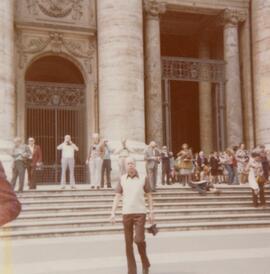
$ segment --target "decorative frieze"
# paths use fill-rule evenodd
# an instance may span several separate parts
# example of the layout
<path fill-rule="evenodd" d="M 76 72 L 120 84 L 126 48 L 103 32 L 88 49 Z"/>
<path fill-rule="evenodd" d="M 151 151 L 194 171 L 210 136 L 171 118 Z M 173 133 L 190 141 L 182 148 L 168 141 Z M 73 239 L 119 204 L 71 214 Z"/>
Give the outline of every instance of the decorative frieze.
<path fill-rule="evenodd" d="M 78 20 L 82 17 L 83 13 L 83 9 L 82 0 L 31 0 L 27 0 L 27 6 L 28 10 L 31 15 L 38 15 L 40 12 L 49 17 L 62 18 L 69 16 L 71 13 L 73 21 L 74 20 Z"/>
<path fill-rule="evenodd" d="M 67 37 L 62 33 L 56 32 L 51 32 L 46 35 L 40 35 L 36 34 L 35 36 L 21 33 L 18 34 L 17 45 L 19 56 L 19 64 L 20 68 L 23 68 L 28 59 L 28 56 L 39 54 L 43 52 L 49 52 L 54 54 L 58 54 L 65 53 L 73 56 L 73 57 L 81 59 L 86 67 L 88 72 L 90 73 L 92 72 L 91 61 L 96 50 L 96 43 L 94 38 L 90 39 L 83 39 L 81 40 L 73 38 Z"/>

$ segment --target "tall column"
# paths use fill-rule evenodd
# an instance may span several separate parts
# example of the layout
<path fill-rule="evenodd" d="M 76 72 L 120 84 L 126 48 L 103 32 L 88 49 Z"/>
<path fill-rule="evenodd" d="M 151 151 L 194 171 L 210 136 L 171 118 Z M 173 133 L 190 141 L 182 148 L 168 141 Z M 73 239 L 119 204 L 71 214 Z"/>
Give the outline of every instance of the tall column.
<path fill-rule="evenodd" d="M 250 20 L 249 15 L 241 27 L 240 33 L 240 37 L 241 59 L 240 57 L 241 62 L 241 66 L 243 75 L 242 74 L 243 102 L 243 110 L 244 132 L 244 138 L 247 148 L 252 149 L 254 146 L 254 116 L 252 86 L 252 73 L 251 64 L 252 60 L 251 53 L 251 43 Z"/>
<path fill-rule="evenodd" d="M 146 118 L 147 140 L 149 143 L 152 140 L 156 141 L 158 145 L 163 145 L 163 120 L 162 113 L 163 115 L 162 98 L 161 60 L 160 43 L 160 29 L 159 14 L 164 13 L 166 8 L 164 3 L 159 3 L 155 0 L 144 0 L 144 6 L 146 14 L 145 19 L 145 55 L 146 93 Z"/>
<path fill-rule="evenodd" d="M 14 69 L 14 0 L 2 0 L 0 3 L 0 99 L 0 160 L 2 160 L 8 173 L 11 170 L 9 165 L 11 161 L 9 154 L 11 146 L 15 133 L 15 92 Z"/>
<path fill-rule="evenodd" d="M 144 89 L 143 45 L 143 18 L 142 1 L 134 0 L 130 1 L 124 0 L 97 0 L 98 33 L 99 91 L 99 123 L 101 136 L 117 142 L 123 138 L 140 142 L 145 142 Z"/>
<path fill-rule="evenodd" d="M 225 94 L 226 106 L 226 120 L 227 142 L 227 146 L 233 146 L 238 144 L 243 141 L 243 131 L 242 108 L 241 92 L 240 79 L 239 49 L 238 34 L 238 23 L 244 20 L 244 15 L 238 11 L 234 10 L 226 9 L 224 12 L 223 21 L 224 19 L 224 57 L 226 64 L 225 72 L 226 82 Z"/>
<path fill-rule="evenodd" d="M 252 2 L 252 15 L 253 37 L 253 48 L 254 76 L 255 118 L 256 128 L 255 132 L 257 144 L 263 144 L 270 145 L 270 66 L 269 62 L 270 58 L 270 11 L 270 0 L 257 0 Z"/>
<path fill-rule="evenodd" d="M 212 101 L 211 86 L 211 82 L 205 82 L 199 82 L 199 102 L 200 124 L 200 141 L 201 147 L 206 153 L 210 153 L 213 149 L 213 130 L 212 107 Z M 199 43 L 199 58 L 204 59 L 210 59 L 210 49 L 209 40 L 205 33 L 204 34 Z M 210 72 L 207 64 L 203 66 L 203 73 L 209 74 Z"/>

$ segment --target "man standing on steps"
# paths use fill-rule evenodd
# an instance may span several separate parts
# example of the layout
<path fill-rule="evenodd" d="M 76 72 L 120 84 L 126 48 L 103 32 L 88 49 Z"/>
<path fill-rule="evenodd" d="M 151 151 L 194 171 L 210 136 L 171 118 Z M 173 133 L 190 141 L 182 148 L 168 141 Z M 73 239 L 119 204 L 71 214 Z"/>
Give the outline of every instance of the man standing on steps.
<path fill-rule="evenodd" d="M 144 153 L 144 157 L 146 162 L 146 171 L 149 178 L 151 188 L 154 193 L 156 190 L 157 181 L 158 171 L 158 167 L 160 156 L 160 154 L 156 144 L 154 141 L 151 141 L 149 145 L 146 149 Z"/>
<path fill-rule="evenodd" d="M 146 251 L 145 232 L 146 213 L 147 211 L 145 201 L 145 194 L 147 195 L 149 210 L 149 220 L 152 225 L 154 222 L 153 205 L 153 201 L 148 177 L 143 177 L 139 175 L 136 169 L 136 165 L 135 160 L 131 158 L 127 158 L 126 161 L 127 173 L 122 176 L 120 181 L 117 186 L 115 192 L 116 192 L 113 204 L 110 220 L 114 225 L 115 221 L 115 212 L 122 196 L 123 199 L 123 204 L 122 208 L 124 231 L 125 236 L 126 252 L 128 267 L 128 274 L 137 274 L 137 269 L 134 255 L 133 244 L 133 240 L 137 245 L 143 267 L 143 274 L 149 274 L 150 263 L 148 259 Z M 135 231 L 135 238 L 134 235 L 134 229 Z"/>

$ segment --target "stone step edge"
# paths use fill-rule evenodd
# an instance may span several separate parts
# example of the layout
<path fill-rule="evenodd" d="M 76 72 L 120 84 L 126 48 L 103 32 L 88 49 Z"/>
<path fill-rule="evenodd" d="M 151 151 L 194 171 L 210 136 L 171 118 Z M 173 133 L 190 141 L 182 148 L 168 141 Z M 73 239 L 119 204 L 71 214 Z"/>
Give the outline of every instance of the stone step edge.
<path fill-rule="evenodd" d="M 176 209 L 156 209 L 155 212 L 157 214 L 162 214 L 179 213 L 179 214 L 183 213 L 204 212 L 221 212 L 225 211 L 227 212 L 232 211 L 233 214 L 236 211 L 252 211 L 256 210 L 257 211 L 258 209 L 253 207 L 247 208 L 249 207 L 245 207 L 241 208 L 194 208 L 180 209 L 182 208 Z M 42 214 L 28 214 L 30 213 L 23 212 L 19 215 L 18 219 L 23 218 L 29 219 L 30 218 L 35 218 L 42 217 L 46 218 L 55 217 L 67 217 L 86 216 L 107 215 L 111 212 L 109 211 L 100 211 L 96 212 L 79 212 L 75 213 L 71 212 L 55 213 L 47 213 L 40 215 Z M 121 214 L 121 211 L 117 211 L 116 214 Z M 263 210 L 268 210 L 270 213 L 270 208 L 267 208 Z"/>
<path fill-rule="evenodd" d="M 153 205 L 157 207 L 168 206 L 190 206 L 194 205 L 196 206 L 215 205 L 252 205 L 252 201 L 247 201 L 249 202 L 243 201 L 235 201 L 231 202 L 227 201 L 223 202 L 224 201 L 217 201 L 215 202 L 193 202 L 173 203 L 156 203 Z M 91 205 L 77 205 L 79 206 L 74 205 L 55 207 L 56 206 L 46 207 L 29 207 L 27 208 L 23 207 L 23 210 L 51 210 L 72 209 L 85 209 L 90 208 L 88 209 L 103 208 L 109 208 L 112 206 L 112 202 L 107 204 L 103 204 Z M 121 204 L 118 206 L 121 207 Z"/>
<path fill-rule="evenodd" d="M 172 221 L 170 220 L 179 221 L 189 220 L 212 219 L 233 219 L 248 218 L 252 219 L 253 218 L 257 218 L 261 217 L 270 218 L 270 212 L 268 213 L 259 213 L 249 214 L 229 215 L 231 214 L 224 215 L 212 215 L 184 216 L 160 216 L 155 218 L 156 221 Z M 59 221 L 49 221 L 45 222 L 45 221 L 40 222 L 32 223 L 29 222 L 25 223 L 14 222 L 9 225 L 6 225 L 2 227 L 5 229 L 12 229 L 20 227 L 43 226 L 67 225 L 76 224 L 76 225 L 85 224 L 104 224 L 109 223 L 109 216 L 108 214 L 108 218 L 104 219 L 88 220 L 76 220 L 75 224 L 73 220 Z M 116 223 L 121 223 L 123 219 L 119 218 L 116 218 Z"/>
<path fill-rule="evenodd" d="M 208 197 L 210 196 L 205 196 L 185 197 L 161 197 L 152 199 L 155 201 L 159 201 L 180 200 L 211 200 L 239 200 L 243 199 L 247 200 L 251 200 L 251 196 L 249 197 L 244 197 L 240 196 L 234 197 L 223 197 L 219 195 L 220 196 Z M 49 200 L 44 200 L 38 201 L 40 200 L 34 201 L 19 201 L 24 205 L 44 204 L 48 204 L 69 203 L 82 203 L 91 202 L 95 203 L 100 202 L 113 202 L 113 199 L 107 199 L 101 198 L 103 199 L 86 199 L 78 200 L 74 199 L 68 200 L 55 200 L 47 201 Z M 270 195 L 265 197 L 266 199 L 270 199 Z"/>
<path fill-rule="evenodd" d="M 20 232 L 16 231 L 12 231 L 2 232 L 0 235 L 0 239 L 6 238 L 30 236 L 32 237 L 43 236 L 48 236 L 52 234 L 62 235 L 71 234 L 89 233 L 114 232 L 112 231 L 119 232 L 123 231 L 123 227 L 115 225 L 115 226 L 102 227 L 80 228 L 53 229 L 43 230 L 44 231 L 36 230 L 32 230 Z M 202 222 L 198 223 L 180 224 L 158 224 L 159 229 L 177 229 L 183 228 L 190 229 L 196 227 L 208 228 L 209 227 L 225 227 L 232 226 L 230 227 L 245 226 L 251 226 L 249 225 L 257 226 L 264 225 L 270 226 L 270 221 L 262 221 L 259 220 L 255 221 L 245 221 L 223 222 Z"/>

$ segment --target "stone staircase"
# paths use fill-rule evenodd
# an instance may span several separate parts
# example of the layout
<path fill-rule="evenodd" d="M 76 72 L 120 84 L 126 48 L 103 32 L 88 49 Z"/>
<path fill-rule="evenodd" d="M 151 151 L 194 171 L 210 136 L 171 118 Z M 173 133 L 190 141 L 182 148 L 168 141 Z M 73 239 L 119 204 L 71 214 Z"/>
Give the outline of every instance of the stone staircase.
<path fill-rule="evenodd" d="M 22 211 L 20 215 L 16 220 L 2 228 L 0 232 L 0 238 L 5 238 L 10 237 L 13 239 L 55 237 L 98 234 L 118 233 L 122 231 L 121 216 L 120 217 L 121 209 L 119 208 L 117 216 L 117 222 L 114 226 L 108 222 L 114 194 L 114 190 L 92 190 L 88 189 L 68 190 L 55 190 L 49 190 L 27 191 L 18 195 L 19 198 L 22 203 Z M 217 195 L 212 193 L 202 196 L 187 187 L 178 187 L 172 186 L 165 188 L 158 188 L 158 190 L 154 195 L 156 221 L 158 224 L 160 231 L 174 231 L 237 228 L 262 227 L 270 227 L 270 207 L 266 208 L 253 208 L 251 200 L 251 192 L 248 187 L 238 186 L 229 187 L 225 186 L 219 187 L 221 194 Z M 266 200 L 269 201 L 270 195 L 270 189 L 266 187 Z"/>

